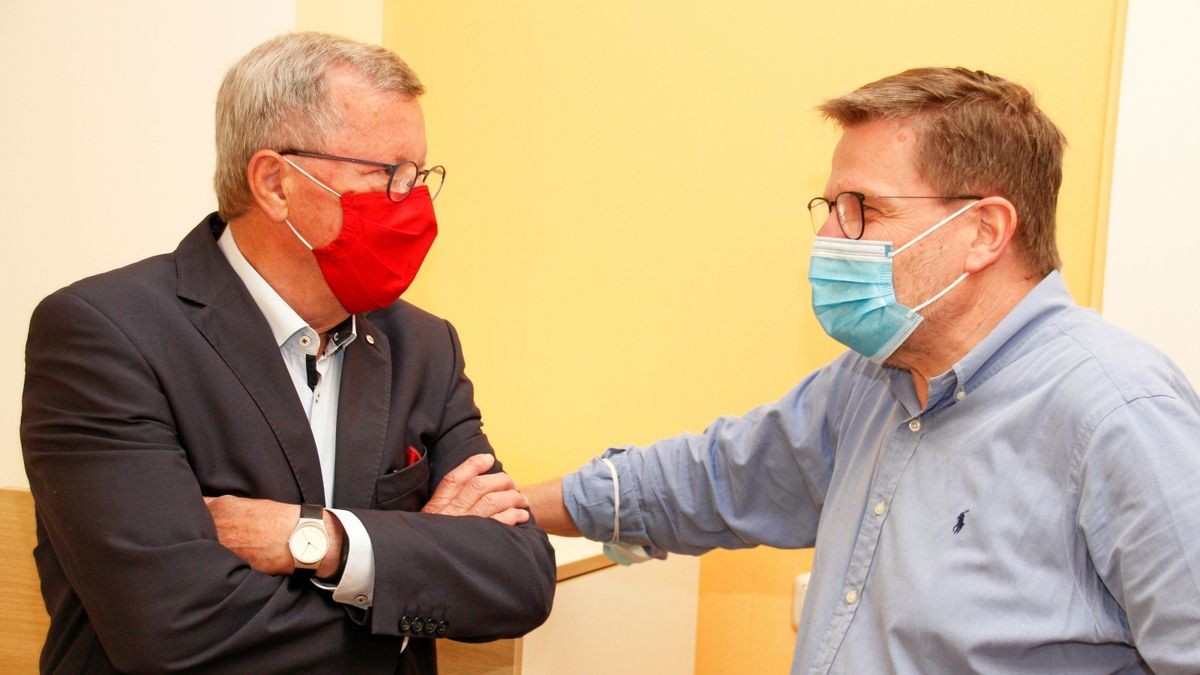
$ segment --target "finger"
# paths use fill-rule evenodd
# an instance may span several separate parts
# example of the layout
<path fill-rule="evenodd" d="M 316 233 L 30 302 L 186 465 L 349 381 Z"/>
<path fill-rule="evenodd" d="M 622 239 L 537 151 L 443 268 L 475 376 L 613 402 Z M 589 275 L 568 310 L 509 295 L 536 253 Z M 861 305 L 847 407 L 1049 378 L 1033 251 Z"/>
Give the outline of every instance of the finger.
<path fill-rule="evenodd" d="M 214 497 L 203 497 L 207 508 L 214 519 L 218 519 L 222 517 L 227 517 L 232 511 L 236 504 L 233 497 L 229 495 L 221 495 Z"/>
<path fill-rule="evenodd" d="M 495 459 L 493 455 L 484 453 L 471 456 L 452 470 L 441 480 L 422 511 L 439 513 L 449 505 L 452 499 L 455 499 L 464 486 L 473 479 L 485 473 L 494 465 Z"/>
<path fill-rule="evenodd" d="M 527 522 L 529 519 L 529 512 L 523 509 L 513 508 L 491 516 L 491 518 L 500 522 L 510 525 L 515 525 Z"/>
<path fill-rule="evenodd" d="M 472 507 L 467 510 L 467 514 L 483 517 L 491 517 L 496 514 L 514 508 L 526 508 L 528 503 L 524 495 L 514 489 L 510 490 L 496 491 L 483 495 Z"/>
<path fill-rule="evenodd" d="M 492 494 L 516 490 L 516 485 L 508 475 L 503 473 L 480 475 L 469 480 L 449 502 L 448 508 L 462 512 L 480 515 L 490 515 L 490 512 L 486 514 L 477 514 L 476 509 L 479 502 Z"/>
<path fill-rule="evenodd" d="M 477 476 L 486 472 L 494 462 L 494 456 L 483 454 L 472 456 L 449 472 L 439 483 L 429 501 L 430 504 L 444 504 L 449 502 L 462 488 L 466 483 Z"/>

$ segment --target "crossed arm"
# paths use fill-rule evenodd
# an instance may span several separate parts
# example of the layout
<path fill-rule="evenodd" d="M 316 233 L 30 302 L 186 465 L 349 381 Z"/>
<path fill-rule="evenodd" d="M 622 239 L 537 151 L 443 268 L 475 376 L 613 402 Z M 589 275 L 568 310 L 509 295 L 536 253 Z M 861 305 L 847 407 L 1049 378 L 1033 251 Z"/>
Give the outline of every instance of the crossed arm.
<path fill-rule="evenodd" d="M 451 468 L 434 473 L 438 485 L 419 513 L 398 508 L 398 494 L 382 509 L 361 508 L 354 511 L 370 535 L 376 559 L 375 602 L 368 613 L 354 615 L 309 585 L 291 583 L 292 561 L 285 544 L 299 514 L 291 484 L 281 478 L 288 467 L 283 453 L 255 453 L 273 442 L 276 433 L 230 371 L 221 368 L 186 325 L 168 339 L 131 328 L 144 315 L 175 316 L 152 297 L 134 307 L 100 310 L 96 298 L 65 291 L 49 298 L 35 311 L 28 341 L 21 439 L 39 520 L 39 565 L 51 610 L 55 654 L 106 659 L 118 670 L 294 670 L 382 654 L 394 659 L 399 638 L 409 635 L 403 616 L 431 616 L 446 625 L 446 638 L 475 640 L 508 637 L 528 631 L 546 618 L 554 588 L 553 553 L 541 532 L 529 524 L 524 500 L 508 476 L 496 472 L 483 435 L 459 361 L 432 369 L 439 376 L 452 366 L 454 375 L 433 457 Z M 188 381 L 189 395 L 171 398 L 163 374 L 173 382 Z M 343 543 L 339 526 L 327 520 L 336 547 Z M 254 500 L 231 495 L 250 493 L 272 497 Z M 202 501 L 206 488 L 225 495 Z M 336 566 L 339 550 L 325 558 Z"/>
<path fill-rule="evenodd" d="M 300 505 L 267 500 L 226 495 L 204 498 L 216 526 L 219 542 L 243 559 L 256 571 L 274 575 L 286 575 L 294 572 L 294 562 L 287 546 L 287 539 L 299 517 Z M 506 473 L 486 473 L 495 464 L 495 456 L 479 453 L 468 458 L 445 476 L 421 511 L 427 513 L 451 516 L 476 516 L 493 519 L 508 525 L 524 524 L 529 518 L 529 502 Z M 337 575 L 344 532 L 337 518 L 325 510 L 324 519 L 330 547 L 317 573 L 317 577 L 328 578 Z"/>

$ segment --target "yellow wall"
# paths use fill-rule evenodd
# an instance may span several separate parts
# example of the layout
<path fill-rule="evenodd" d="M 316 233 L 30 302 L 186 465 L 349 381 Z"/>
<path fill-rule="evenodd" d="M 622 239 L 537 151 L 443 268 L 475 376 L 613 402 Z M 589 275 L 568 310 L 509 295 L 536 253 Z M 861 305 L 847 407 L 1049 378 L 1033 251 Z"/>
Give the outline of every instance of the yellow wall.
<path fill-rule="evenodd" d="M 382 21 L 384 0 L 339 0 L 332 2 L 325 0 L 295 0 L 296 14 L 295 21 L 297 30 L 314 30 L 341 35 L 364 42 L 375 44 L 382 44 Z"/>
<path fill-rule="evenodd" d="M 409 298 L 458 325 L 489 434 L 512 474 L 526 484 L 570 470 L 611 444 L 648 441 L 685 430 L 699 430 L 715 415 L 737 413 L 775 397 L 840 350 L 822 334 L 809 311 L 806 266 L 810 236 L 804 202 L 821 191 L 836 132 L 810 112 L 819 101 L 884 75 L 918 65 L 967 65 L 1029 84 L 1072 142 L 1059 216 L 1066 279 L 1078 300 L 1096 302 L 1096 227 L 1106 195 L 1113 62 L 1123 0 L 970 4 L 938 0 L 915 6 L 910 2 L 570 2 L 533 0 L 515 3 L 384 2 L 384 43 L 404 56 L 426 80 L 430 159 L 448 166 L 448 184 L 437 205 L 443 232 Z M 703 562 L 697 662 L 699 673 L 785 672 L 794 640 L 788 621 L 792 577 L 810 563 L 807 552 L 755 551 L 711 553 Z"/>

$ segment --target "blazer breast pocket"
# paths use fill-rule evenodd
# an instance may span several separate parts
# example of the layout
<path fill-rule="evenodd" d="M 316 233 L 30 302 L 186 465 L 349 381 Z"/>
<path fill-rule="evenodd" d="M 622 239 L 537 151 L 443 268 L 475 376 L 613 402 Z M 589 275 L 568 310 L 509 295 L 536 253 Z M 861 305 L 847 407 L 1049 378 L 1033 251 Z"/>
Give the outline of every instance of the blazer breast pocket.
<path fill-rule="evenodd" d="M 403 468 L 394 470 L 378 478 L 376 485 L 377 508 L 387 510 L 417 511 L 428 501 L 431 491 L 429 484 L 430 473 L 428 457 L 423 447 L 419 452 L 411 445 L 408 452 L 411 462 Z"/>

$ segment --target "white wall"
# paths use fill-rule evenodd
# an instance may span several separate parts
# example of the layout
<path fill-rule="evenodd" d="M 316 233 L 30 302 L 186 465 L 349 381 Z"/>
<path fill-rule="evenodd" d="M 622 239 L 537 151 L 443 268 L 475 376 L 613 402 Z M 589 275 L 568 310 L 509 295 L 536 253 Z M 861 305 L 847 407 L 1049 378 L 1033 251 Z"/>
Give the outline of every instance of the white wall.
<path fill-rule="evenodd" d="M 1193 0 L 1130 0 L 1129 5 L 1119 108 L 1102 312 L 1108 319 L 1155 344 L 1180 365 L 1195 387 L 1200 385 L 1200 297 L 1200 209 L 1197 205 L 1200 188 L 1200 44 L 1195 32 L 1200 25 L 1200 3 Z"/>
<path fill-rule="evenodd" d="M 6 214 L 0 241 L 0 277 L 4 281 L 0 305 L 11 331 L 12 359 L 0 376 L 0 487 L 27 487 L 20 455 L 18 431 L 25 334 L 32 309 L 42 297 L 73 280 L 174 248 L 183 235 L 216 205 L 210 184 L 213 166 L 213 103 L 224 70 L 255 44 L 295 26 L 295 0 L 109 0 L 0 0 L 0 86 L 5 104 L 0 108 L 0 199 Z"/>

